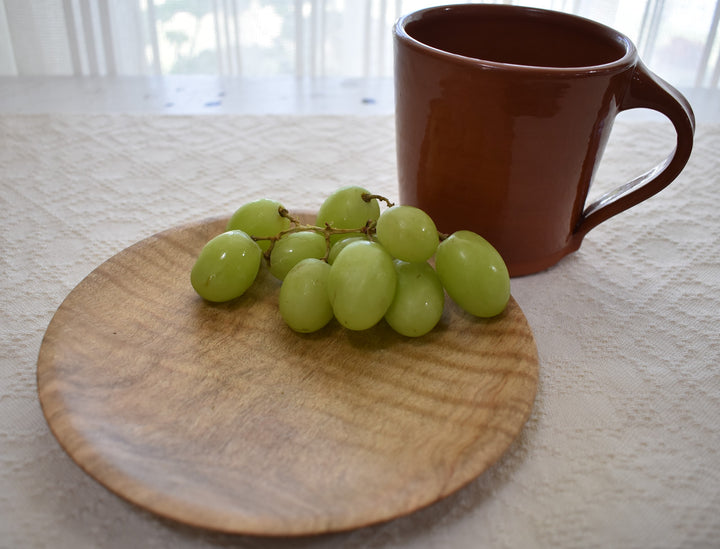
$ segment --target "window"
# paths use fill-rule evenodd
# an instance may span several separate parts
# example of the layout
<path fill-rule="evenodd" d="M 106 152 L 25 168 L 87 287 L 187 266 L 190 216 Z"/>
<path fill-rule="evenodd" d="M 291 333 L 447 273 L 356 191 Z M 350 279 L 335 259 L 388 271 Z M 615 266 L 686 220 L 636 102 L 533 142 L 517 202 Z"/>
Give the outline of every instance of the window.
<path fill-rule="evenodd" d="M 401 14 L 439 3 L 419 0 L 0 0 L 0 75 L 104 75 L 205 74 L 240 75 L 252 77 L 295 76 L 386 77 L 392 75 L 392 22 Z M 575 13 L 602 22 L 625 33 L 635 42 L 646 65 L 678 87 L 717 88 L 720 75 L 718 21 L 720 14 L 720 0 L 527 0 L 506 2 Z"/>

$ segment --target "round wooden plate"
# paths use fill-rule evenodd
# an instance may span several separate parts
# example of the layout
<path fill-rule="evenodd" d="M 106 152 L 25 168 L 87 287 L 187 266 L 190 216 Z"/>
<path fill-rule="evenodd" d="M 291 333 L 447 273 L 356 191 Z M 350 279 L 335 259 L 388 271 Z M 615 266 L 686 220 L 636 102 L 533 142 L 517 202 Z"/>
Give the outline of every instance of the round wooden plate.
<path fill-rule="evenodd" d="M 500 457 L 523 427 L 531 411 L 537 387 L 538 361 L 534 337 L 520 308 L 512 297 L 505 313 L 488 321 L 467 316 L 448 300 L 442 320 L 433 332 L 417 340 L 396 335 L 384 322 L 365 332 L 346 331 L 334 321 L 315 335 L 298 335 L 285 326 L 276 307 L 279 284 L 263 267 L 254 287 L 234 302 L 213 306 L 199 299 L 189 284 L 189 272 L 200 247 L 225 228 L 225 218 L 174 228 L 137 243 L 100 265 L 67 296 L 49 325 L 40 350 L 37 371 L 40 402 L 52 432 L 73 460 L 87 473 L 116 494 L 151 512 L 191 525 L 226 532 L 262 535 L 301 535 L 346 530 L 398 517 L 443 498 L 475 478 Z"/>

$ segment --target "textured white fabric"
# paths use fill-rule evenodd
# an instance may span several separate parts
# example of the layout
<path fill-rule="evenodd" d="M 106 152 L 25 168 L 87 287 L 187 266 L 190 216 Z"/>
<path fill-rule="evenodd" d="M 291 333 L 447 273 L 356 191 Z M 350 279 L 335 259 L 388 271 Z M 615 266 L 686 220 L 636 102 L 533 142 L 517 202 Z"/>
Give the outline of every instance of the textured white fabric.
<path fill-rule="evenodd" d="M 361 184 L 396 198 L 393 117 L 304 117 L 72 115 L 6 115 L 0 117 L 0 487 L 0 548 L 247 547 L 257 548 L 418 547 L 426 548 L 527 547 L 716 547 L 720 538 L 720 179 L 720 126 L 700 126 L 691 163 L 675 183 L 647 202 L 591 231 L 580 251 L 546 272 L 512 281 L 512 290 L 535 332 L 540 358 L 540 379 L 536 405 L 523 433 L 498 463 L 464 489 L 433 506 L 388 523 L 336 535 L 285 540 L 219 535 L 161 520 L 122 501 L 88 477 L 63 452 L 46 426 L 36 395 L 36 361 L 43 333 L 56 309 L 71 289 L 99 263 L 136 241 L 173 225 L 229 213 L 245 201 L 270 194 L 292 209 L 316 209 L 326 194 L 344 184 Z M 649 168 L 672 149 L 673 133 L 666 124 L 618 120 L 597 184 L 608 188 Z"/>

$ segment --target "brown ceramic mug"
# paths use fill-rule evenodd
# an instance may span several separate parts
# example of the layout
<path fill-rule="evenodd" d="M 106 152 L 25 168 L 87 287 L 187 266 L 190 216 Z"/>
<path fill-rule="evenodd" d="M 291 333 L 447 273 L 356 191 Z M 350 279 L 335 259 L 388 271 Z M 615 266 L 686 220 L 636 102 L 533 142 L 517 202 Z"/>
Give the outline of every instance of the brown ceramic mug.
<path fill-rule="evenodd" d="M 680 93 L 650 72 L 642 63 L 629 38 L 599 23 L 568 14 L 516 6 L 469 4 L 425 9 L 400 18 L 394 28 L 397 150 L 400 202 L 417 206 L 430 213 L 442 233 L 466 228 L 482 235 L 502 253 L 512 277 L 544 270 L 578 248 L 587 232 L 603 221 L 657 193 L 677 177 L 691 156 L 695 123 L 691 107 Z M 649 108 L 663 113 L 674 124 L 678 143 L 670 157 L 659 166 L 588 205 L 584 204 L 617 113 L 632 108 Z"/>

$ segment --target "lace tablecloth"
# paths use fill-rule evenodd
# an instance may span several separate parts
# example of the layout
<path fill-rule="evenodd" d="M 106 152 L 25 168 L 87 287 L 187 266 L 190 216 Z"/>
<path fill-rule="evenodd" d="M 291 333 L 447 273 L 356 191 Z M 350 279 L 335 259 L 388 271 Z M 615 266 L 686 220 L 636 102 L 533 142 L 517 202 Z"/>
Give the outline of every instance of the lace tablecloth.
<path fill-rule="evenodd" d="M 216 215 L 228 215 L 241 203 L 264 196 L 276 197 L 292 209 L 315 209 L 329 192 L 342 185 L 359 184 L 396 198 L 393 117 L 305 117 L 73 115 L 0 116 L 0 265 L 0 548 L 222 547 L 376 547 L 471 548 L 480 547 L 717 547 L 720 533 L 720 126 L 699 126 L 692 160 L 678 180 L 656 197 L 592 230 L 580 251 L 544 273 L 513 280 L 511 289 L 535 333 L 540 359 L 540 380 L 535 408 L 523 432 L 502 459 L 471 484 L 438 503 L 395 521 L 340 534 L 294 539 L 269 539 L 215 534 L 154 517 L 116 497 L 82 472 L 61 449 L 43 418 L 36 391 L 36 362 L 43 335 L 55 310 L 75 285 L 101 262 L 133 243 L 168 227 Z M 670 151 L 675 136 L 665 123 L 619 120 L 597 180 L 597 193 L 646 170 Z"/>

